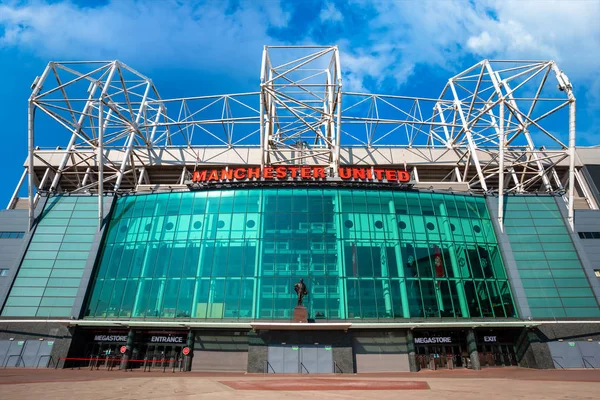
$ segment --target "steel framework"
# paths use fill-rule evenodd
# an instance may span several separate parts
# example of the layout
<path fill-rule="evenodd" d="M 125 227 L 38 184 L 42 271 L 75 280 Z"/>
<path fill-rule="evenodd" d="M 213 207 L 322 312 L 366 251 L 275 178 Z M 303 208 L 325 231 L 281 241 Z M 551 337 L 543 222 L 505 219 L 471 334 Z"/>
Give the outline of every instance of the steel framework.
<path fill-rule="evenodd" d="M 168 99 L 162 99 L 150 79 L 119 61 L 76 62 L 50 62 L 40 77 L 33 82 L 28 115 L 28 159 L 30 224 L 33 224 L 33 210 L 40 192 L 70 192 L 117 193 L 151 183 L 148 169 L 158 165 L 181 168 L 181 184 L 194 164 L 225 163 L 237 154 L 237 163 L 249 162 L 241 153 L 248 149 L 260 152 L 259 165 L 288 164 L 324 165 L 333 177 L 339 164 L 354 164 L 355 160 L 343 158 L 340 149 L 362 149 L 369 154 L 383 148 L 400 148 L 423 154 L 439 150 L 453 159 L 444 181 L 467 183 L 469 190 L 499 195 L 499 222 L 502 227 L 503 205 L 502 197 L 506 194 L 538 191 L 560 193 L 568 204 L 569 222 L 573 226 L 574 193 L 578 172 L 575 166 L 575 98 L 569 80 L 553 61 L 482 61 L 450 78 L 438 98 L 431 98 L 342 92 L 343 75 L 337 46 L 264 46 L 260 73 L 260 92 Z M 70 137 L 58 160 L 49 158 L 34 140 L 35 127 L 48 127 L 48 119 L 63 127 Z M 37 162 L 45 166 L 41 179 L 33 171 Z M 417 164 L 404 163 L 418 180 Z M 99 225 L 103 221 L 102 207 L 103 195 L 99 197 Z M 558 166 L 568 164 L 568 174 L 561 176 Z M 212 148 L 212 156 L 208 158 L 200 154 Z M 44 119 L 34 117 L 38 110 L 43 112 Z M 170 162 L 166 162 L 165 154 L 171 154 Z M 47 134 L 37 142 L 48 141 Z M 435 165 L 435 156 L 428 160 Z M 19 187 L 10 203 L 15 201 Z"/>

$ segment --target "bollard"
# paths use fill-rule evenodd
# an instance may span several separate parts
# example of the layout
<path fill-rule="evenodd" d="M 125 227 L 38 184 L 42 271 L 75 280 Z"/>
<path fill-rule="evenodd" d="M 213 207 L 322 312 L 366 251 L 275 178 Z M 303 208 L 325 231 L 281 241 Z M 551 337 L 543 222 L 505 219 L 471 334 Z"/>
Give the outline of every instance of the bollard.
<path fill-rule="evenodd" d="M 454 360 L 453 355 L 449 354 L 445 357 L 447 357 L 447 369 L 454 369 Z"/>

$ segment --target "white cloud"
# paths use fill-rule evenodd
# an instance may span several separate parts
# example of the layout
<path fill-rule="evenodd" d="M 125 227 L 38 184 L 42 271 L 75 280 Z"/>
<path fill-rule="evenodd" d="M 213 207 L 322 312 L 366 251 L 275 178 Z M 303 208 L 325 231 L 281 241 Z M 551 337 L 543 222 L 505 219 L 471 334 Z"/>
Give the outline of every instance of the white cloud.
<path fill-rule="evenodd" d="M 334 4 L 329 1 L 325 6 L 325 8 L 321 9 L 319 16 L 320 21 L 323 22 L 331 21 L 335 22 L 342 21 L 343 17 L 340 11 L 336 8 Z"/>
<path fill-rule="evenodd" d="M 500 44 L 496 38 L 492 38 L 487 31 L 483 31 L 480 35 L 475 36 L 471 36 L 467 41 L 467 47 L 476 53 L 484 53 L 491 50 L 496 51 Z"/>
<path fill-rule="evenodd" d="M 0 29 L 0 47 L 18 47 L 23 50 L 29 50 L 41 57 L 54 60 L 73 59 L 120 59 L 131 64 L 135 69 L 135 63 L 163 66 L 173 65 L 198 69 L 210 66 L 211 70 L 229 71 L 257 76 L 260 63 L 260 55 L 263 45 L 275 42 L 267 33 L 269 26 L 281 27 L 287 24 L 289 16 L 281 7 L 278 1 L 260 2 L 242 1 L 238 7 L 227 13 L 221 2 L 208 2 L 196 7 L 187 2 L 148 2 L 114 1 L 102 6 L 91 8 L 80 7 L 70 2 L 38 3 L 16 3 L 0 5 L 0 27 L 4 27 L 4 34 Z"/>
<path fill-rule="evenodd" d="M 366 41 L 362 46 L 352 48 L 351 52 L 358 56 L 374 47 L 385 48 L 388 56 L 383 61 L 389 64 L 380 66 L 379 70 L 408 71 L 410 65 L 427 64 L 458 71 L 465 56 L 470 53 L 477 57 L 524 59 L 554 59 L 567 74 L 579 79 L 589 80 L 598 79 L 595 72 L 600 66 L 600 1 L 530 1 L 490 0 L 475 3 L 457 0 L 408 2 L 393 2 L 381 0 L 372 4 L 377 14 L 369 23 Z M 364 0 L 353 0 L 354 7 L 368 7 L 371 3 Z M 404 79 L 404 73 L 398 73 L 400 80 Z M 356 74 L 364 74 L 368 71 L 359 70 Z"/>
<path fill-rule="evenodd" d="M 380 0 L 352 0 L 348 7 L 356 16 L 369 15 L 363 25 L 342 25 L 348 38 L 339 39 L 346 90 L 365 90 L 366 78 L 380 84 L 386 78 L 393 78 L 399 86 L 405 83 L 419 64 L 425 64 L 457 72 L 463 69 L 465 56 L 473 55 L 477 58 L 554 59 L 576 85 L 580 82 L 590 87 L 599 87 L 600 47 L 600 1 L 542 1 L 483 0 L 475 3 L 457 0 L 411 2 Z M 230 72 L 236 75 L 257 76 L 262 45 L 280 43 L 270 34 L 269 27 L 285 28 L 290 20 L 290 13 L 277 1 L 260 2 L 244 0 L 235 9 L 226 11 L 222 3 L 209 1 L 197 6 L 184 2 L 143 2 L 115 0 L 104 5 L 92 8 L 81 7 L 69 2 L 0 3 L 0 46 L 15 47 L 31 51 L 45 59 L 120 59 L 132 65 L 186 66 L 192 69 Z M 318 18 L 323 24 L 342 20 L 343 16 L 331 0 L 321 8 Z M 289 38 L 289 43 L 313 42 L 310 36 L 315 26 L 307 26 L 306 37 Z M 374 9 L 374 15 L 362 11 Z"/>

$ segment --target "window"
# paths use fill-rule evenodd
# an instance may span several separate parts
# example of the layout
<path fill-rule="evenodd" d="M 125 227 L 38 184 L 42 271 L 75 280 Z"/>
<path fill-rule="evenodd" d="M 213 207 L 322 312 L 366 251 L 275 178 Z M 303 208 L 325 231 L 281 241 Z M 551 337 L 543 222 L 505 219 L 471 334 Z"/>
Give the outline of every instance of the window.
<path fill-rule="evenodd" d="M 8 276 L 8 271 L 10 270 L 6 269 L 0 269 L 0 277 L 4 277 Z"/>
<path fill-rule="evenodd" d="M 19 239 L 24 237 L 24 232 L 0 232 L 0 239 Z"/>
<path fill-rule="evenodd" d="M 578 232 L 579 237 L 583 239 L 600 239 L 600 232 Z"/>
<path fill-rule="evenodd" d="M 517 316 L 498 247 L 484 198 L 425 193 L 282 187 L 275 189 L 245 189 L 180 193 L 173 200 L 169 193 L 120 197 L 117 201 L 86 311 L 86 317 L 101 318 L 126 317 L 131 318 L 292 319 L 294 306 L 293 285 L 302 277 L 309 288 L 310 298 L 305 301 L 310 314 L 320 319 L 460 317 L 469 318 L 491 317 L 508 318 Z"/>

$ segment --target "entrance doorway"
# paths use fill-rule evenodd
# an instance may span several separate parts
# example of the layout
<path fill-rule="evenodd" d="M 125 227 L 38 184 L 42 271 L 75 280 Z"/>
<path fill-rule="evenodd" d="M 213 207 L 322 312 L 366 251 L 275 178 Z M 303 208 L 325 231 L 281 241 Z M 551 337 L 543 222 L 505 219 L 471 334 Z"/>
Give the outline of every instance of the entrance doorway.
<path fill-rule="evenodd" d="M 270 373 L 311 374 L 334 373 L 333 354 L 332 347 L 324 345 L 274 345 L 268 347 L 268 355 L 265 367 L 265 372 Z"/>
<path fill-rule="evenodd" d="M 136 359 L 141 360 L 145 360 L 147 365 L 151 368 L 165 368 L 179 367 L 183 356 L 182 352 L 183 346 L 179 345 L 145 344 L 138 345 L 139 349 L 135 349 L 133 354 Z M 136 355 L 135 350 L 139 350 Z"/>
<path fill-rule="evenodd" d="M 468 357 L 463 350 L 463 345 L 459 344 L 452 345 L 428 345 L 416 346 L 416 357 L 417 365 L 419 370 L 429 369 L 433 370 L 442 369 L 450 369 L 467 367 L 468 361 Z"/>
<path fill-rule="evenodd" d="M 108 367 L 114 367 L 120 364 L 120 359 L 122 355 L 118 349 L 126 343 L 104 342 L 97 342 L 91 344 L 86 351 L 86 358 L 89 360 L 81 361 L 77 361 L 77 366 L 81 367 L 91 365 L 95 368 Z"/>
<path fill-rule="evenodd" d="M 479 344 L 478 347 L 479 358 L 481 367 L 512 366 L 518 365 L 513 344 L 506 344 L 494 343 L 492 344 Z"/>

